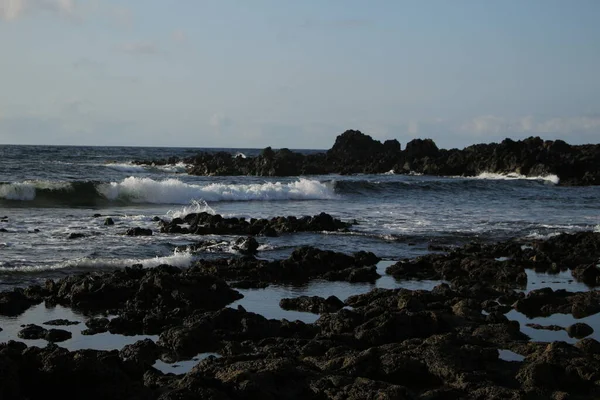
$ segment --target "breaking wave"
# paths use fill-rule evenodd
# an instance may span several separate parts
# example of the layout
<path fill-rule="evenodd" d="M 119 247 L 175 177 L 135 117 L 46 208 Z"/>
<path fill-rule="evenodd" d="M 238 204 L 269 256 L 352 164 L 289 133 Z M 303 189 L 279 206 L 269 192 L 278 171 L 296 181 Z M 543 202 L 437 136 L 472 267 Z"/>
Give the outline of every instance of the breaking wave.
<path fill-rule="evenodd" d="M 217 202 L 224 201 L 268 201 L 332 199 L 336 197 L 333 188 L 316 180 L 300 179 L 289 183 L 269 182 L 258 184 L 190 184 L 177 179 L 156 180 L 149 178 L 131 176 L 119 182 L 102 183 L 89 181 L 81 182 L 62 182 L 30 181 L 14 183 L 0 183 L 0 201 L 26 202 L 39 206 L 83 205 L 124 204 L 189 204 L 193 201 Z"/>

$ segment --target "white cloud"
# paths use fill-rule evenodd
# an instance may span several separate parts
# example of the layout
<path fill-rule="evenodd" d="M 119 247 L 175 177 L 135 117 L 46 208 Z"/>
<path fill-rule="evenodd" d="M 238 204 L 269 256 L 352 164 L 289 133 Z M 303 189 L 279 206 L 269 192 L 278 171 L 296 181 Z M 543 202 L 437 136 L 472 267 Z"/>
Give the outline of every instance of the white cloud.
<path fill-rule="evenodd" d="M 173 31 L 172 35 L 171 35 L 173 40 L 181 43 L 186 41 L 187 39 L 187 37 L 186 32 L 180 29 L 176 29 L 178 30 Z"/>
<path fill-rule="evenodd" d="M 43 10 L 52 12 L 67 16 L 74 16 L 76 8 L 76 0 L 0 0 L 0 18 L 8 21 L 15 20 L 32 11 L 41 11 Z"/>
<path fill-rule="evenodd" d="M 155 43 L 146 41 L 139 41 L 133 42 L 126 43 L 120 46 L 120 49 L 124 52 L 132 54 L 155 54 L 159 52 L 158 46 Z"/>
<path fill-rule="evenodd" d="M 591 133 L 596 132 L 600 134 L 600 117 L 596 116 L 553 117 L 553 118 L 540 119 L 530 115 L 516 118 L 507 118 L 490 115 L 476 117 L 462 124 L 459 130 L 468 133 L 476 135 L 492 135 L 508 133 L 550 134 Z"/>

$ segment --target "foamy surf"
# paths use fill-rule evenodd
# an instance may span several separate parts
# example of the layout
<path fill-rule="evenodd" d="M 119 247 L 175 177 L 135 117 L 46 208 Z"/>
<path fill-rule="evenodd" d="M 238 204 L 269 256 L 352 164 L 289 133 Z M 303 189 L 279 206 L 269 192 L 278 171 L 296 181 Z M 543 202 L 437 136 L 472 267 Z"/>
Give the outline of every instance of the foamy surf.
<path fill-rule="evenodd" d="M 182 173 L 186 172 L 186 166 L 182 161 L 176 164 L 158 165 L 150 164 L 152 165 L 139 165 L 129 162 L 125 163 L 110 163 L 102 164 L 102 166 L 118 171 L 122 172 L 131 173 L 142 173 L 151 171 L 156 170 L 173 173 Z"/>
<path fill-rule="evenodd" d="M 554 184 L 558 184 L 560 180 L 557 175 L 533 176 L 527 176 L 520 174 L 516 173 L 500 174 L 498 173 L 484 172 L 472 178 L 476 179 L 497 180 L 539 180 Z"/>
<path fill-rule="evenodd" d="M 98 191 L 109 200 L 124 200 L 139 203 L 170 204 L 187 204 L 194 200 L 202 200 L 210 202 L 228 201 L 279 200 L 302 200 L 333 199 L 335 195 L 332 189 L 320 182 L 314 180 L 302 179 L 289 183 L 271 182 L 260 184 L 224 184 L 216 183 L 205 185 L 189 184 L 176 179 L 170 179 L 159 181 L 148 178 L 130 177 L 120 182 L 113 182 L 109 184 L 103 184 L 98 187 Z"/>
<path fill-rule="evenodd" d="M 164 264 L 182 268 L 190 267 L 195 258 L 189 251 L 175 251 L 173 255 L 167 256 L 142 259 L 137 259 L 133 258 L 127 259 L 104 259 L 90 258 L 86 257 L 50 265 L 39 265 L 12 267 L 0 266 L 0 272 L 8 273 L 32 273 L 70 268 L 97 270 L 119 268 L 129 267 L 135 264 L 140 264 L 145 268 L 153 268 Z"/>
<path fill-rule="evenodd" d="M 179 209 L 175 210 L 169 210 L 166 214 L 166 216 L 172 219 L 185 217 L 187 215 L 193 213 L 197 213 L 206 212 L 214 215 L 217 212 L 212 208 L 203 200 L 192 200 L 189 206 L 184 206 Z"/>
<path fill-rule="evenodd" d="M 25 182 L 20 182 L 1 184 L 0 187 L 0 199 L 11 200 L 30 201 L 35 199 L 38 190 L 47 190 L 52 191 L 65 190 L 69 190 L 72 188 L 70 183 L 66 182 L 36 181 L 23 181 Z"/>

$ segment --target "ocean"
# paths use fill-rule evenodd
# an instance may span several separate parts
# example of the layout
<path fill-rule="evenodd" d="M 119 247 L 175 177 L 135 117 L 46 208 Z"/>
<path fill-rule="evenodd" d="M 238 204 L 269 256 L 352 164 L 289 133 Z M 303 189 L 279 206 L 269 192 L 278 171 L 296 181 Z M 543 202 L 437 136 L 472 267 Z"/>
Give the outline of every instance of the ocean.
<path fill-rule="evenodd" d="M 133 160 L 159 159 L 172 156 L 185 157 L 201 151 L 227 151 L 234 155 L 255 156 L 260 149 L 219 149 L 128 147 L 17 146 L 8 145 L 0 148 L 0 290 L 23 286 L 79 272 L 108 270 L 138 263 L 150 268 L 164 263 L 186 268 L 198 258 L 231 256 L 234 237 L 161 234 L 155 217 L 167 219 L 199 211 L 242 217 L 305 216 L 325 212 L 343 220 L 357 222 L 348 233 L 306 233 L 259 238 L 259 258 L 272 259 L 287 257 L 296 246 L 305 245 L 349 253 L 359 250 L 372 251 L 384 260 L 393 261 L 425 254 L 440 245 L 459 245 L 473 240 L 494 241 L 515 237 L 544 238 L 564 232 L 600 229 L 600 187 L 560 187 L 555 176 L 530 178 L 484 174 L 474 178 L 384 174 L 379 175 L 271 177 L 240 176 L 224 177 L 187 175 L 185 165 L 151 166 L 134 165 Z M 202 253 L 192 253 L 176 249 L 206 239 L 216 240 L 215 246 Z M 127 229 L 136 226 L 153 229 L 154 235 L 149 237 L 131 237 L 123 235 Z M 106 216 L 114 219 L 114 226 L 104 226 Z M 301 150 L 306 153 L 319 150 Z"/>

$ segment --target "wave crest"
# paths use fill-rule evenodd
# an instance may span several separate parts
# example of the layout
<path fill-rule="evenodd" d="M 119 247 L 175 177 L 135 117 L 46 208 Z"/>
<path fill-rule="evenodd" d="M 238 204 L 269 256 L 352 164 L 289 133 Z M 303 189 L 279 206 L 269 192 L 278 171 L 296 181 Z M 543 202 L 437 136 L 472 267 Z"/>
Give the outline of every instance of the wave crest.
<path fill-rule="evenodd" d="M 147 177 L 139 177 L 131 176 L 119 182 L 102 183 L 92 182 L 40 182 L 0 183 L 0 200 L 30 202 L 36 205 L 101 205 L 114 203 L 127 204 L 189 204 L 193 201 L 218 202 L 222 201 L 287 200 L 310 200 L 335 198 L 334 189 L 316 180 L 301 179 L 290 183 L 270 182 L 259 184 L 193 184 L 184 182 L 178 179 L 155 180 Z"/>
<path fill-rule="evenodd" d="M 558 176 L 551 174 L 543 176 L 527 176 L 516 173 L 501 174 L 499 173 L 484 172 L 473 178 L 476 179 L 501 180 L 542 180 L 554 184 L 558 184 L 560 180 Z"/>

